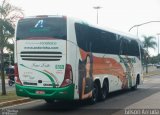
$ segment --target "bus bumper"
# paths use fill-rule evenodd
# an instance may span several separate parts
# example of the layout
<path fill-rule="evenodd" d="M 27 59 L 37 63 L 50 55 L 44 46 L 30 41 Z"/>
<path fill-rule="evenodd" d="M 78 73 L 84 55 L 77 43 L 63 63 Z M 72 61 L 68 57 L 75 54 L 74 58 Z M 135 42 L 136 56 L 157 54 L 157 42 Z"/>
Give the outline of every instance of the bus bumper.
<path fill-rule="evenodd" d="M 50 88 L 34 87 L 24 86 L 17 84 L 15 85 L 16 89 L 16 92 L 17 96 L 28 97 L 35 99 L 49 99 L 53 100 L 51 99 L 55 100 L 53 99 L 60 100 L 73 100 L 74 98 L 74 89 L 75 85 L 73 84 L 70 85 L 62 88 Z M 39 92 L 41 93 L 36 93 Z"/>

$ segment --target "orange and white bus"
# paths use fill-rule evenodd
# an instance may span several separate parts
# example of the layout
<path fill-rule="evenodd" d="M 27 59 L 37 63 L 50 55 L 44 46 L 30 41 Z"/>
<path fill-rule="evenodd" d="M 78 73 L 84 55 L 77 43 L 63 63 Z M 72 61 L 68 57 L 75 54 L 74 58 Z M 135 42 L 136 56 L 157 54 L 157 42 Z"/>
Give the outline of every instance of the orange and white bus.
<path fill-rule="evenodd" d="M 142 83 L 143 78 L 142 73 L 142 61 L 141 63 L 142 55 L 142 48 L 140 43 L 136 37 L 118 32 L 110 29 L 105 29 L 95 26 L 89 24 L 83 21 L 63 16 L 34 16 L 36 17 L 31 17 L 20 19 L 17 24 L 16 30 L 15 57 L 16 90 L 17 95 L 20 96 L 46 100 L 46 102 L 50 102 L 54 100 L 78 100 L 89 99 L 93 103 L 100 99 L 104 100 L 110 92 L 129 88 L 136 89 L 138 85 Z"/>

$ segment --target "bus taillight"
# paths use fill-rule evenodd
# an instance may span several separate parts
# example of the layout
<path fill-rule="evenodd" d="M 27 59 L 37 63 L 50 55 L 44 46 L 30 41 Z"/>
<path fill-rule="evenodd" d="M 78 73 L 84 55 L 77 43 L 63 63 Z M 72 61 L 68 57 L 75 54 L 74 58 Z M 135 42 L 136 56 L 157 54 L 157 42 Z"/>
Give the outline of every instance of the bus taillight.
<path fill-rule="evenodd" d="M 68 85 L 72 84 L 73 77 L 72 73 L 72 69 L 71 65 L 67 64 L 66 63 L 65 76 L 64 74 L 64 79 L 61 85 L 61 87 L 64 87 Z"/>
<path fill-rule="evenodd" d="M 17 62 L 14 66 L 14 71 L 15 79 L 16 83 L 22 85 L 22 84 L 19 78 L 18 67 Z"/>

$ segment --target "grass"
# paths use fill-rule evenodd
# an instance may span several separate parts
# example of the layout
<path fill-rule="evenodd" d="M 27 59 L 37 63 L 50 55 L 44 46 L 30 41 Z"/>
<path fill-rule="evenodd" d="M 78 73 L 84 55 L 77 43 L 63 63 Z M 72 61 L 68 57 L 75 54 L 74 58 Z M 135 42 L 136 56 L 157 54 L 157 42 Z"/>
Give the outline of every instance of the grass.
<path fill-rule="evenodd" d="M 155 75 L 160 75 L 160 70 L 158 71 L 153 71 L 148 73 L 144 73 L 144 76 L 148 76 Z"/>
<path fill-rule="evenodd" d="M 160 69 L 156 69 L 147 73 L 144 71 L 144 77 L 155 75 L 160 75 Z"/>
<path fill-rule="evenodd" d="M 21 97 L 17 96 L 15 91 L 11 91 L 7 92 L 7 95 L 4 95 L 0 94 L 0 103 L 3 102 L 14 100 L 18 99 L 22 99 L 24 97 Z M 1 92 L 0 91 L 0 93 L 1 93 Z"/>

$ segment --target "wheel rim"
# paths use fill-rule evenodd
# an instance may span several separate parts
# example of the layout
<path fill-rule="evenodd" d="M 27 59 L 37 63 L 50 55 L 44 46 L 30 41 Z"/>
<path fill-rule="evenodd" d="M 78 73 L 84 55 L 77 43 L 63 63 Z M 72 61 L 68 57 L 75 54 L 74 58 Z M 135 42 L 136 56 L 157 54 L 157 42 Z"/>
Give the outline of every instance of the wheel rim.
<path fill-rule="evenodd" d="M 107 92 L 104 87 L 102 90 L 102 98 L 105 99 L 107 94 Z"/>
<path fill-rule="evenodd" d="M 9 86 L 12 86 L 12 84 L 10 80 L 9 82 Z"/>
<path fill-rule="evenodd" d="M 108 90 L 106 82 L 103 84 L 102 91 L 102 98 L 105 99 L 107 95 L 107 90 Z"/>

